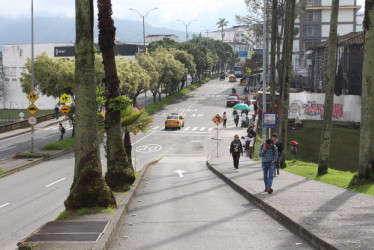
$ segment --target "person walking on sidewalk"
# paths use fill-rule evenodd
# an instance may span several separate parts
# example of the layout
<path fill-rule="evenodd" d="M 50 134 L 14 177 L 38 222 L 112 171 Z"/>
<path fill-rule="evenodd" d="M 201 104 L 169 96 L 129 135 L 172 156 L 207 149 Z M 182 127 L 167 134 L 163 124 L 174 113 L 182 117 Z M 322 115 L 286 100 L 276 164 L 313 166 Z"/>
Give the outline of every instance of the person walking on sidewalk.
<path fill-rule="evenodd" d="M 262 164 L 263 174 L 265 186 L 265 192 L 268 192 L 270 195 L 273 191 L 272 186 L 274 167 L 275 162 L 276 163 L 278 156 L 278 151 L 275 145 L 272 144 L 272 140 L 271 139 L 267 139 L 265 143 L 260 146 L 259 151 L 259 156 L 262 157 Z"/>
<path fill-rule="evenodd" d="M 237 111 L 235 109 L 233 112 L 234 121 L 237 128 L 238 127 L 239 115 Z"/>
<path fill-rule="evenodd" d="M 239 163 L 240 153 L 243 157 L 243 147 L 238 135 L 235 135 L 233 140 L 230 145 L 230 154 L 231 154 L 233 158 L 234 167 L 238 172 Z"/>
<path fill-rule="evenodd" d="M 280 160 L 281 154 L 283 150 L 283 146 L 281 142 L 278 140 L 278 136 L 275 132 L 273 135 L 272 133 L 272 144 L 276 146 L 278 151 L 278 157 L 276 163 L 275 162 L 274 176 L 279 175 L 280 164 Z"/>
<path fill-rule="evenodd" d="M 223 128 L 226 128 L 227 116 L 225 111 L 223 114 L 223 118 L 222 116 L 223 120 Z"/>
<path fill-rule="evenodd" d="M 59 117 L 59 112 L 60 112 L 58 107 L 57 104 L 54 110 L 55 111 L 55 115 L 56 121 Z"/>
<path fill-rule="evenodd" d="M 61 123 L 59 123 L 60 138 L 60 140 L 63 140 L 64 132 L 65 134 L 65 129 Z"/>
<path fill-rule="evenodd" d="M 241 127 L 246 127 L 247 117 L 247 116 L 246 112 L 242 111 L 241 118 L 242 119 L 241 122 L 242 120 Z"/>

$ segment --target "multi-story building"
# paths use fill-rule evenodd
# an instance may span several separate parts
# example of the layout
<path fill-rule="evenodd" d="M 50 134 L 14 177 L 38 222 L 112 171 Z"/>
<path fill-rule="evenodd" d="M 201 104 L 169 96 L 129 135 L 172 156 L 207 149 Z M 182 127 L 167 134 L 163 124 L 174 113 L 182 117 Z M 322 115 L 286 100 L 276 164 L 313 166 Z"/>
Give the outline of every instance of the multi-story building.
<path fill-rule="evenodd" d="M 312 48 L 317 44 L 328 39 L 330 27 L 331 9 L 332 0 L 302 0 L 305 7 L 305 15 L 295 21 L 295 27 L 299 27 L 299 32 L 294 41 L 294 65 L 298 65 L 300 60 L 303 56 L 305 52 Z M 338 19 L 338 35 L 344 35 L 353 32 L 359 31 L 358 26 L 357 14 L 361 7 L 357 5 L 357 0 L 340 0 L 340 3 Z"/>

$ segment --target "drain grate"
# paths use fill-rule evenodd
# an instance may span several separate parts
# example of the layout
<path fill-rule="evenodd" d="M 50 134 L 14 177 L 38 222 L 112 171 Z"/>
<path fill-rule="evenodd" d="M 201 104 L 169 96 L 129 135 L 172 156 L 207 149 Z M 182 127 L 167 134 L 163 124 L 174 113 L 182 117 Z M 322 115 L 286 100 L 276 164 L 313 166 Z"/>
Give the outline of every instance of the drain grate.
<path fill-rule="evenodd" d="M 97 241 L 103 232 L 109 221 L 83 221 L 75 222 L 68 221 L 70 222 L 48 222 L 42 227 L 26 239 L 24 242 L 36 242 L 61 241 Z"/>

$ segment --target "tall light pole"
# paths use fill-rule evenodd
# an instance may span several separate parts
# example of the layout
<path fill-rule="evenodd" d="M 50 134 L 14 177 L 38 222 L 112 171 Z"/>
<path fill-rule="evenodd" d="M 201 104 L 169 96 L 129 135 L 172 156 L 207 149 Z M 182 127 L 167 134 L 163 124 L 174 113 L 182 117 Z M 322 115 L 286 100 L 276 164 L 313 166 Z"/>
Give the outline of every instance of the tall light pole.
<path fill-rule="evenodd" d="M 34 28 L 33 11 L 33 0 L 31 0 L 31 51 L 32 73 L 31 71 L 32 76 L 32 80 L 31 91 L 34 91 L 34 84 L 35 80 L 34 75 Z M 31 125 L 31 153 L 33 153 L 34 135 L 34 125 Z"/>
<path fill-rule="evenodd" d="M 202 26 L 201 26 L 206 32 L 206 37 L 208 41 L 208 35 L 210 30 L 214 27 L 216 26 L 211 26 L 208 30 L 206 27 Z"/>
<path fill-rule="evenodd" d="M 196 19 L 192 20 L 187 24 L 184 22 L 180 20 L 176 20 L 180 22 L 184 25 L 185 25 L 186 33 L 186 43 L 188 40 L 188 28 L 190 24 L 194 21 L 197 21 L 195 20 Z"/>
<path fill-rule="evenodd" d="M 155 8 L 153 8 L 149 10 L 143 15 L 137 10 L 135 9 L 130 8 L 129 10 L 131 10 L 137 12 L 139 16 L 142 20 L 143 28 L 143 52 L 144 56 L 146 54 L 145 39 L 145 20 L 151 11 L 154 10 L 158 9 L 157 7 Z M 146 94 L 147 90 L 145 90 L 144 93 L 145 93 L 144 104 L 144 109 L 146 106 L 146 100 L 147 96 Z"/>
<path fill-rule="evenodd" d="M 136 11 L 141 19 L 142 19 L 143 29 L 143 51 L 144 55 L 146 53 L 145 42 L 145 20 L 149 14 L 150 11 L 158 9 L 157 7 L 152 9 L 151 9 L 147 11 L 143 16 L 138 10 L 130 8 L 129 10 Z"/>
<path fill-rule="evenodd" d="M 267 59 L 268 55 L 267 48 L 267 18 L 266 14 L 267 4 L 266 6 L 267 1 L 265 0 L 264 1 L 264 7 L 263 11 L 264 11 L 263 31 L 263 88 L 263 97 L 262 118 L 263 125 L 262 128 L 262 133 L 263 143 L 265 143 L 266 139 L 266 128 L 264 128 L 264 115 L 263 115 L 266 111 L 266 95 L 267 75 Z"/>

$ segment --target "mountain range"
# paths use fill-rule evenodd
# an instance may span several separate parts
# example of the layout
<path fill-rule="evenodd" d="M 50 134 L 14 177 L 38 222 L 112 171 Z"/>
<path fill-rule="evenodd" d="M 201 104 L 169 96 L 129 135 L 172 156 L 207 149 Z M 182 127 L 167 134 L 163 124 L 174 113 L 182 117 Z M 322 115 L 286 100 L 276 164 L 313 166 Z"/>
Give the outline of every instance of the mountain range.
<path fill-rule="evenodd" d="M 34 42 L 37 43 L 60 42 L 75 42 L 75 18 L 47 17 L 34 17 Z M 26 18 L 20 19 L 14 19 L 0 18 L 0 52 L 2 44 L 18 44 L 31 43 L 31 20 Z M 139 22 L 122 19 L 114 19 L 114 23 L 116 28 L 116 36 L 120 37 L 119 41 L 124 43 L 139 42 L 143 42 L 143 37 L 142 22 Z M 185 41 L 185 33 L 184 31 L 155 27 L 146 23 L 145 27 L 146 35 L 153 34 L 173 34 L 179 37 L 179 41 Z M 95 26 L 94 36 L 98 38 L 97 20 Z M 192 33 L 189 33 L 190 38 Z"/>

